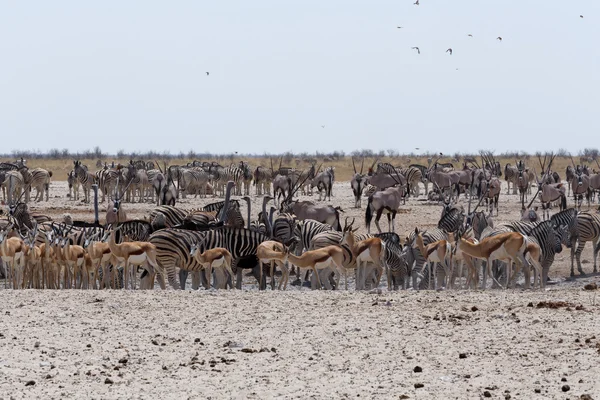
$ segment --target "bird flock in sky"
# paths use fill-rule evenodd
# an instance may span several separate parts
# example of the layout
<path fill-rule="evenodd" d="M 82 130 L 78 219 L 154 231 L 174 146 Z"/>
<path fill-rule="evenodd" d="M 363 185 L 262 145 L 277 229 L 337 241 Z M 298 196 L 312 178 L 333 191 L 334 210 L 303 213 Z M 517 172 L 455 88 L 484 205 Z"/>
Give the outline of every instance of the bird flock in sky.
<path fill-rule="evenodd" d="M 420 48 L 415 46 L 416 47 L 411 47 L 412 50 L 416 50 L 419 55 L 421 54 Z M 445 51 L 451 55 L 453 54 L 453 52 L 452 48 L 449 48 Z M 420 4 L 420 0 L 416 0 L 413 4 L 416 6 L 419 6 Z M 502 42 L 503 38 L 500 36 L 499 36 L 495 39 L 497 40 L 501 42 Z M 401 26 L 397 26 L 398 29 L 402 29 L 405 27 Z M 471 34 L 466 35 L 469 37 L 473 37 L 473 35 Z M 580 18 L 584 18 L 584 16 L 583 15 L 579 15 Z"/>

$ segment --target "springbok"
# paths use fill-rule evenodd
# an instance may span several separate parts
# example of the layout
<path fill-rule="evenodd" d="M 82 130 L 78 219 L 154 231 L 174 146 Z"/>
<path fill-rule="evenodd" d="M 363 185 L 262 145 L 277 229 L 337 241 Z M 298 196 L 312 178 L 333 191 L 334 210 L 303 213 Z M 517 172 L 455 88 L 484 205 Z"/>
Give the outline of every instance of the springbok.
<path fill-rule="evenodd" d="M 256 252 L 256 255 L 259 261 L 260 270 L 259 275 L 260 276 L 259 281 L 262 282 L 262 278 L 263 264 L 270 263 L 270 270 L 271 286 L 273 290 L 275 286 L 274 273 L 274 265 L 277 264 L 282 272 L 282 276 L 278 286 L 278 290 L 281 290 L 281 286 L 283 285 L 283 290 L 286 290 L 289 277 L 289 270 L 284 261 L 285 257 L 286 247 L 280 243 L 275 241 L 265 241 L 258 245 Z"/>
<path fill-rule="evenodd" d="M 510 272 L 513 262 L 518 266 L 514 276 L 516 277 L 522 266 L 527 267 L 528 263 L 525 257 L 528 252 L 531 253 L 531 260 L 537 276 L 541 277 L 542 267 L 539 261 L 540 250 L 538 246 L 532 243 L 523 235 L 517 232 L 505 232 L 497 235 L 484 238 L 480 243 L 472 243 L 460 236 L 457 245 L 462 252 L 472 257 L 486 260 L 487 264 L 487 272 L 498 285 L 501 286 L 492 273 L 492 260 L 498 260 L 507 261 L 507 269 L 506 273 L 507 277 L 506 284 L 507 289 L 510 281 Z M 540 277 L 542 288 L 545 286 Z M 485 285 L 481 288 L 485 291 Z"/>
<path fill-rule="evenodd" d="M 82 246 L 71 244 L 71 238 L 66 235 L 61 239 L 61 249 L 66 269 L 67 269 L 70 282 L 69 286 L 76 288 L 88 288 L 88 282 L 89 274 L 86 268 L 85 261 L 85 252 Z M 77 280 L 78 276 L 80 278 L 79 283 Z"/>
<path fill-rule="evenodd" d="M 5 269 L 5 289 L 7 286 L 8 277 L 11 276 L 13 281 L 13 288 L 16 288 L 21 285 L 16 284 L 22 282 L 25 259 L 24 255 L 25 247 L 22 239 L 17 237 L 8 237 L 14 225 L 11 223 L 4 229 L 0 231 L 0 253 Z"/>
<path fill-rule="evenodd" d="M 377 269 L 377 286 L 379 285 L 384 268 L 385 260 L 385 244 L 380 238 L 374 237 L 357 242 L 354 233 L 358 228 L 354 230 L 352 228 L 355 218 L 349 225 L 346 218 L 343 230 L 343 234 L 339 245 L 347 245 L 350 249 L 356 261 L 356 289 L 360 290 L 364 288 L 365 272 L 368 262 L 373 263 Z M 391 277 L 387 269 L 388 287 L 391 292 Z M 347 273 L 344 268 L 344 272 L 346 281 L 345 286 L 347 291 Z M 365 271 L 362 269 L 363 262 Z"/>
<path fill-rule="evenodd" d="M 452 263 L 452 246 L 450 242 L 446 240 L 441 240 L 431 243 L 426 246 L 424 246 L 423 236 L 419 230 L 415 227 L 415 242 L 426 262 L 423 266 L 422 274 L 426 264 L 427 264 L 429 269 L 429 278 L 431 281 L 433 273 L 437 271 L 436 267 L 438 263 L 443 267 L 445 274 L 445 279 L 442 285 L 447 288 L 451 275 L 451 270 L 450 266 Z M 434 278 L 434 290 L 437 290 L 437 279 Z M 433 265 L 433 271 L 432 268 L 432 263 Z"/>
<path fill-rule="evenodd" d="M 232 262 L 232 255 L 227 249 L 219 247 L 207 250 L 202 253 L 199 252 L 199 246 L 197 242 L 193 242 L 190 248 L 190 256 L 195 258 L 195 259 L 206 271 L 208 285 L 210 289 L 210 281 L 213 269 L 223 269 L 229 276 L 224 280 L 225 284 L 224 287 L 215 280 L 215 287 L 218 289 L 227 289 L 227 282 L 233 282 L 234 276 L 233 272 L 231 268 Z"/>
<path fill-rule="evenodd" d="M 334 272 L 336 284 L 336 287 L 339 287 L 340 273 L 344 269 L 343 265 L 344 255 L 342 248 L 339 246 L 334 245 L 328 246 L 319 249 L 306 251 L 300 256 L 295 255 L 287 248 L 286 248 L 283 262 L 289 261 L 290 263 L 298 268 L 311 269 L 316 278 L 318 290 L 322 288 L 321 281 L 319 275 L 319 271 L 331 267 Z"/>
<path fill-rule="evenodd" d="M 109 245 L 106 241 L 108 237 L 108 231 L 102 239 L 98 240 L 99 232 L 85 239 L 83 247 L 86 252 L 90 257 L 95 278 L 99 276 L 98 270 L 102 268 L 103 276 L 101 283 L 99 281 L 99 288 L 102 289 L 106 287 L 111 287 L 110 273 L 109 266 L 112 256 Z M 118 276 L 116 268 L 113 268 L 114 276 L 112 282 L 113 286 L 112 287 L 116 289 Z M 96 289 L 96 282 L 94 279 L 93 288 Z"/>
<path fill-rule="evenodd" d="M 159 282 L 162 289 L 165 289 L 164 272 L 158 264 L 156 260 L 156 247 L 152 243 L 146 242 L 126 242 L 119 244 L 116 243 L 116 233 L 119 228 L 111 230 L 108 243 L 111 252 L 118 264 L 124 263 L 124 287 L 128 289 L 129 281 L 129 266 L 133 265 L 132 288 L 135 289 L 135 281 L 136 271 L 138 266 L 150 266 L 148 271 L 153 283 L 156 272 L 161 276 Z"/>

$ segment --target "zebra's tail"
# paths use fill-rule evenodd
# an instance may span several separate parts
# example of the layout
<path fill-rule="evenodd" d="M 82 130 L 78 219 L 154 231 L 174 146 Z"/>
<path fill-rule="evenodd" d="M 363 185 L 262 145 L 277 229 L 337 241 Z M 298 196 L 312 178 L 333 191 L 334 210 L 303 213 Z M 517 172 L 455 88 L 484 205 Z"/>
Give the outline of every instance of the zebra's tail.
<path fill-rule="evenodd" d="M 53 172 L 49 170 L 48 169 L 48 173 L 49 177 L 52 177 L 53 176 Z"/>
<path fill-rule="evenodd" d="M 560 210 L 562 211 L 567 209 L 567 199 L 565 195 L 563 193 L 561 196 L 561 205 Z"/>
<path fill-rule="evenodd" d="M 369 196 L 367 205 L 365 213 L 365 224 L 367 228 L 369 227 L 372 220 L 372 211 L 371 207 L 373 198 L 372 196 L 373 195 Z"/>

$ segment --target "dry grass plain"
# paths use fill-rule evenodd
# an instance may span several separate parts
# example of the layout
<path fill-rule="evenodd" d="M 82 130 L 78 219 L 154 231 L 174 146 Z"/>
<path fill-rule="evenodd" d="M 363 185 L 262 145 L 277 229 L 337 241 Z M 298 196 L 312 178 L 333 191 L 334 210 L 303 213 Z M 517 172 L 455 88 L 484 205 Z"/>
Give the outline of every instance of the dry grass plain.
<path fill-rule="evenodd" d="M 549 275 L 554 282 L 546 291 L 502 290 L 474 291 L 404 291 L 388 293 L 384 282 L 381 293 L 318 292 L 292 286 L 287 292 L 258 291 L 249 277 L 242 291 L 81 291 L 0 290 L 0 398 L 191 398 L 196 399 L 343 398 L 478 399 L 488 395 L 496 399 L 575 399 L 584 394 L 600 399 L 600 308 L 596 293 L 582 290 L 583 284 L 600 281 L 591 274 L 569 281 L 570 255 L 566 248 L 556 259 Z M 60 219 L 66 211 L 78 219 L 92 220 L 92 206 L 66 199 L 67 184 L 57 175 L 51 187 L 51 201 L 31 205 L 32 209 Z M 402 236 L 417 226 L 423 229 L 436 226 L 442 207 L 410 198 L 398 216 L 395 229 Z M 355 210 L 348 181 L 336 183 L 332 203 L 345 209 L 344 216 L 355 217 L 364 231 L 364 210 Z M 497 224 L 518 218 L 519 202 L 503 188 Z M 152 204 L 124 204 L 131 218 L 143 218 L 152 208 Z M 197 208 L 215 200 L 189 198 L 180 202 L 181 208 Z M 590 243 L 582 256 L 585 272 L 592 272 Z M 560 308 L 537 307 L 540 302 L 551 302 Z M 253 200 L 254 216 L 261 199 Z"/>

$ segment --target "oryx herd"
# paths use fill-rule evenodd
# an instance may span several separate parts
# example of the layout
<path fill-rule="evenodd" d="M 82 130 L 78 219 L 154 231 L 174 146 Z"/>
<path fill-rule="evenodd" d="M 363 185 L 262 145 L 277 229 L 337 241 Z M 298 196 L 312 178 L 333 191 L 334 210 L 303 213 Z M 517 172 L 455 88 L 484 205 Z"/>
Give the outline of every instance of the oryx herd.
<path fill-rule="evenodd" d="M 555 255 L 565 246 L 571 250 L 571 275 L 576 265 L 582 275 L 581 254 L 587 241 L 593 242 L 594 268 L 597 273 L 596 255 L 600 249 L 600 216 L 590 207 L 600 186 L 600 175 L 588 165 L 576 165 L 573 158 L 563 177 L 552 169 L 556 155 L 537 156 L 536 164 L 520 159 L 502 166 L 491 152 L 482 152 L 479 157 L 464 158 L 461 169 L 433 158 L 426 164 L 395 165 L 377 160 L 351 159 L 353 172 L 349 184 L 336 184 L 336 168 L 313 162 L 305 169 L 270 165 L 251 166 L 246 160 L 225 166 L 213 161 L 193 161 L 183 165 L 169 165 L 155 161 L 131 160 L 127 164 L 98 162 L 95 173 L 79 160 L 73 160 L 73 168 L 65 177 L 70 192 L 59 201 L 88 210 L 89 217 L 76 220 L 69 216 L 53 218 L 41 212 L 50 197 L 52 172 L 40 168 L 28 169 L 26 160 L 0 163 L 0 176 L 6 208 L 0 218 L 0 273 L 6 288 L 152 289 L 157 279 L 160 287 L 184 288 L 190 272 L 193 288 L 243 288 L 246 270 L 256 278 L 258 288 L 286 289 L 292 276 L 291 286 L 308 286 L 314 289 L 340 289 L 341 276 L 346 290 L 349 282 L 356 290 L 373 289 L 381 285 L 390 289 L 487 288 L 488 276 L 496 287 L 531 286 L 545 287 Z M 396 216 L 420 205 L 442 209 L 437 225 L 408 226 Z M 510 203 L 519 203 L 521 219 L 499 224 L 499 196 L 513 196 Z M 126 211 L 139 213 L 137 204 L 148 204 L 143 218 L 129 219 Z M 342 199 L 353 194 L 352 206 L 342 209 Z M 389 222 L 384 232 L 379 222 L 384 213 Z M 259 213 L 252 214 L 252 202 L 258 202 Z M 370 234 L 373 219 L 379 233 Z M 106 215 L 100 215 L 100 207 L 106 204 Z M 407 234 L 400 236 L 396 232 L 399 226 Z M 33 187 L 37 190 L 36 197 L 29 196 Z"/>

